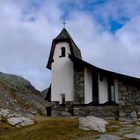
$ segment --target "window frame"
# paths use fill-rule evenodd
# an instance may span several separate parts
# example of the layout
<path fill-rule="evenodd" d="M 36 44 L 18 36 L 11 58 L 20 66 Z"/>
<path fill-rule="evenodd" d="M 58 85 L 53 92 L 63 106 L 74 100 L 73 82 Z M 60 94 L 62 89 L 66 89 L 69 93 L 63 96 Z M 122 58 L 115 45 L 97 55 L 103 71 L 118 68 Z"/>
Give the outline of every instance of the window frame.
<path fill-rule="evenodd" d="M 115 90 L 115 83 L 114 78 L 109 78 L 108 81 L 108 101 L 111 102 L 115 102 L 115 93 L 116 95 Z"/>
<path fill-rule="evenodd" d="M 58 57 L 65 57 L 66 55 L 66 48 L 65 47 L 61 47 L 61 55 Z"/>

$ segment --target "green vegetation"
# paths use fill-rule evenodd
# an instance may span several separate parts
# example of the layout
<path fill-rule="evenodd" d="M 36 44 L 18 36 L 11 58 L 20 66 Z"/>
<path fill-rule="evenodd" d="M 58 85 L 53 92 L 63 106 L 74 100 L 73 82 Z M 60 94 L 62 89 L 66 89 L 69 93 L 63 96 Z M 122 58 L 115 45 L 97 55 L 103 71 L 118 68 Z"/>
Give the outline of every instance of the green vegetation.
<path fill-rule="evenodd" d="M 66 140 L 73 139 L 78 137 L 89 136 L 94 135 L 94 137 L 98 137 L 99 133 L 92 131 L 85 131 L 78 129 L 78 120 L 76 119 L 55 118 L 54 118 L 39 118 L 39 120 L 34 125 L 22 128 L 14 128 L 7 125 L 4 125 L 3 128 L 1 124 L 0 131 L 0 140 Z"/>

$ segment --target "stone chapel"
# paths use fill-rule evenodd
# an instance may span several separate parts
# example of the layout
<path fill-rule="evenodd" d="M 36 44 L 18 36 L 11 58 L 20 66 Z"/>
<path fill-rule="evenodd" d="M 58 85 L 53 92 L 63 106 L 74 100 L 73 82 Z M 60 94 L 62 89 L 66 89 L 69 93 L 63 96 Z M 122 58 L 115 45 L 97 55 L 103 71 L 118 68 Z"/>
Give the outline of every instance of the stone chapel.
<path fill-rule="evenodd" d="M 51 107 L 47 108 L 47 112 L 49 116 L 81 116 L 92 115 L 100 117 L 112 117 L 116 118 L 121 117 L 140 117 L 140 79 L 117 73 L 99 68 L 83 60 L 80 49 L 79 49 L 68 32 L 64 27 L 59 35 L 53 39 L 49 57 L 47 65 L 47 68 L 51 70 L 51 84 L 47 94 L 46 99 L 52 103 Z"/>

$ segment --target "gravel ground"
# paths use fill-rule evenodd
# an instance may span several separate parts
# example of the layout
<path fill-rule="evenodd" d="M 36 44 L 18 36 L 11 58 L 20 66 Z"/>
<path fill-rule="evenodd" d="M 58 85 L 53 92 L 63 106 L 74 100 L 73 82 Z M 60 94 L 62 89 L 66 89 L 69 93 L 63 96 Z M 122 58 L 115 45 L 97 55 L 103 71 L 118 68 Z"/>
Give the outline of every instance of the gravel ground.
<path fill-rule="evenodd" d="M 75 139 L 73 140 L 140 140 L 140 119 L 128 119 L 124 118 L 118 121 L 109 121 L 109 125 L 107 127 L 107 132 L 105 133 L 100 133 L 97 135 L 98 134 L 91 136 L 87 137 L 83 137 Z"/>

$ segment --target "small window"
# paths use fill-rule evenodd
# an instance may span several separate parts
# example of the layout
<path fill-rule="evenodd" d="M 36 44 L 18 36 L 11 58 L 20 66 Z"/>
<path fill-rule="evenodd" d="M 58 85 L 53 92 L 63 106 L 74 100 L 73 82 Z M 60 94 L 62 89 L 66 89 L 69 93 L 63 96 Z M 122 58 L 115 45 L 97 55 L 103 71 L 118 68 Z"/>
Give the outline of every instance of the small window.
<path fill-rule="evenodd" d="M 65 57 L 65 52 L 66 54 L 65 49 L 65 47 L 62 47 L 61 50 L 61 56 L 59 57 Z"/>

